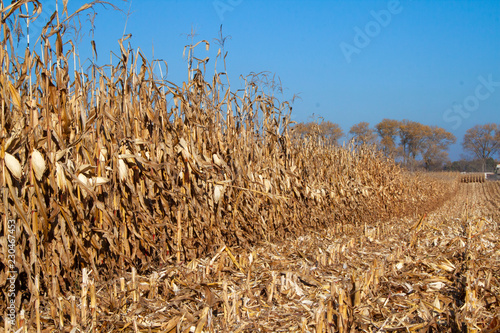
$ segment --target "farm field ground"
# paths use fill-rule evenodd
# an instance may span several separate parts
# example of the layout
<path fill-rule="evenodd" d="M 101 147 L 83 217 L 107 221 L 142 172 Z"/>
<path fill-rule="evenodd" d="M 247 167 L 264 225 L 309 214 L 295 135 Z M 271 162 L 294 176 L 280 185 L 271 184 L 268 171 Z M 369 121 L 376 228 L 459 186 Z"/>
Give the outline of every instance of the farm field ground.
<path fill-rule="evenodd" d="M 437 209 L 424 216 L 381 222 L 375 225 L 346 225 L 289 240 L 280 244 L 261 244 L 250 250 L 222 247 L 214 256 L 152 269 L 151 275 L 141 276 L 128 272 L 122 277 L 96 286 L 95 307 L 90 302 L 88 314 L 77 324 L 88 328 L 96 325 L 103 333 L 117 330 L 151 332 L 387 332 L 498 332 L 500 328 L 500 230 L 499 226 L 500 182 L 461 183 L 456 194 Z M 49 306 L 42 311 L 41 320 L 47 324 L 56 323 L 51 318 Z"/>

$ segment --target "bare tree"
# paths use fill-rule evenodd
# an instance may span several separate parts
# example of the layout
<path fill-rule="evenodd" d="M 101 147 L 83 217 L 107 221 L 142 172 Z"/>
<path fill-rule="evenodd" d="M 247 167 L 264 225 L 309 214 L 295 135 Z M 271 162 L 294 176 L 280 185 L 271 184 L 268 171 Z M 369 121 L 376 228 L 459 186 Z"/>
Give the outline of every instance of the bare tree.
<path fill-rule="evenodd" d="M 437 168 L 442 167 L 443 163 L 448 160 L 448 155 L 447 150 L 450 144 L 454 143 L 456 139 L 453 135 L 442 128 L 435 126 L 430 126 L 409 120 L 402 120 L 402 121 L 387 119 L 383 119 L 375 128 L 380 137 L 380 145 L 386 155 L 394 158 L 398 155 L 402 157 L 404 165 L 413 169 L 417 157 L 421 156 L 426 169 Z"/>
<path fill-rule="evenodd" d="M 404 164 L 408 166 L 414 162 L 416 158 L 422 151 L 426 138 L 430 136 L 431 132 L 430 127 L 414 121 L 404 120 L 400 123 L 399 130 L 400 144 L 402 148 L 403 156 L 403 160 Z"/>
<path fill-rule="evenodd" d="M 384 153 L 388 157 L 392 157 L 392 158 L 396 157 L 397 153 L 397 149 L 396 140 L 398 134 L 398 130 L 400 122 L 396 120 L 388 119 L 384 119 L 375 126 L 377 132 L 380 137 L 380 144 Z"/>
<path fill-rule="evenodd" d="M 369 123 L 367 122 L 360 122 L 360 123 L 353 125 L 350 129 L 349 133 L 352 137 L 354 143 L 359 144 L 374 144 L 376 140 L 376 135 L 373 129 L 369 127 Z"/>
<path fill-rule="evenodd" d="M 303 123 L 299 123 L 294 126 L 294 132 L 296 136 L 303 137 L 310 136 L 314 138 L 321 139 L 325 144 L 334 145 L 338 145 L 338 141 L 344 134 L 342 128 L 337 124 L 330 121 L 322 121 L 321 123 L 313 122 Z"/>
<path fill-rule="evenodd" d="M 341 137 L 345 135 L 342 129 L 338 124 L 330 122 L 331 121 L 323 121 L 320 125 L 320 135 L 323 139 L 325 143 L 332 145 L 338 145 L 339 142 L 338 142 Z"/>
<path fill-rule="evenodd" d="M 485 170 L 486 159 L 495 156 L 500 149 L 500 129 L 498 125 L 493 123 L 482 125 L 477 125 L 467 130 L 463 140 L 462 146 L 465 151 L 473 154 L 477 158 L 483 160 L 483 173 Z"/>
<path fill-rule="evenodd" d="M 422 152 L 422 156 L 424 163 L 425 168 L 429 170 L 433 168 L 441 168 L 446 161 L 448 161 L 448 155 L 447 150 L 450 144 L 456 143 L 456 137 L 452 133 L 448 132 L 442 128 L 435 126 L 429 126 L 428 129 L 428 133 L 423 143 Z"/>

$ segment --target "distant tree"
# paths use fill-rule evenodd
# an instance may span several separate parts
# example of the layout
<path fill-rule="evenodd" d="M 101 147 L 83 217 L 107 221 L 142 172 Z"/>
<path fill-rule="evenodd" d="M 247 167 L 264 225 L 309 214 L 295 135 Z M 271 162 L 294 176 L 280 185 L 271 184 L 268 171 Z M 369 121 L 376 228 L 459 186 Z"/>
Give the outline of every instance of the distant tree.
<path fill-rule="evenodd" d="M 483 161 L 482 166 L 482 171 L 485 171 L 486 160 L 491 157 L 495 156 L 500 149 L 500 130 L 498 125 L 493 123 L 482 125 L 477 125 L 467 130 L 464 136 L 462 144 L 464 151 L 471 153 L 475 157 Z"/>
<path fill-rule="evenodd" d="M 320 123 L 313 122 L 303 123 L 299 123 L 295 125 L 293 129 L 296 136 L 303 137 L 309 136 L 317 139 L 321 139 L 323 143 L 328 144 L 334 145 L 338 145 L 339 139 L 344 135 L 343 131 L 339 125 L 335 123 L 328 121 L 323 121 Z"/>
<path fill-rule="evenodd" d="M 433 169 L 440 169 L 448 159 L 448 155 L 447 150 L 450 144 L 454 143 L 456 139 L 453 135 L 442 128 L 435 126 L 430 126 L 409 120 L 402 120 L 402 121 L 387 119 L 383 119 L 380 123 L 375 126 L 377 132 L 380 137 L 380 145 L 387 156 L 393 157 L 402 156 L 402 164 L 413 169 L 417 164 L 416 157 L 422 156 L 421 164 L 428 170 Z"/>
<path fill-rule="evenodd" d="M 483 160 L 477 159 L 471 159 L 461 158 L 460 160 L 446 163 L 442 170 L 448 171 L 469 172 L 481 172 L 483 169 Z M 490 158 L 486 159 L 486 164 L 485 171 L 492 171 L 495 169 L 496 163 L 494 159 L 490 157 Z"/>
<path fill-rule="evenodd" d="M 295 136 L 300 137 L 304 137 L 308 135 L 312 135 L 312 131 L 311 124 L 313 123 L 307 123 L 299 122 L 301 123 L 297 123 L 293 128 L 293 132 Z"/>
<path fill-rule="evenodd" d="M 426 136 L 423 142 L 422 153 L 422 158 L 424 163 L 424 167 L 428 170 L 442 169 L 444 163 L 448 161 L 448 155 L 447 150 L 450 145 L 456 142 L 456 138 L 453 134 L 448 132 L 442 128 L 435 126 L 428 126 L 425 130 Z"/>
<path fill-rule="evenodd" d="M 360 123 L 353 125 L 350 129 L 349 133 L 352 137 L 354 143 L 359 144 L 374 144 L 376 140 L 376 135 L 373 129 L 370 128 L 368 122 L 360 122 Z"/>
<path fill-rule="evenodd" d="M 342 129 L 338 124 L 330 122 L 331 121 L 324 121 L 320 123 L 320 135 L 326 144 L 337 145 L 340 138 L 344 136 L 344 133 Z"/>
<path fill-rule="evenodd" d="M 400 123 L 398 120 L 387 119 L 383 119 L 382 121 L 375 126 L 376 131 L 380 137 L 380 144 L 384 153 L 388 157 L 395 158 L 397 154 L 397 149 L 396 140 Z"/>
<path fill-rule="evenodd" d="M 497 128 L 495 135 L 494 140 L 497 144 L 497 153 L 500 160 L 500 123 L 499 125 L 498 123 Z"/>
<path fill-rule="evenodd" d="M 431 135 L 430 127 L 414 121 L 406 120 L 402 120 L 399 125 L 399 131 L 400 145 L 402 149 L 403 160 L 403 164 L 407 166 L 411 166 L 415 160 L 417 156 L 422 152 L 425 140 Z"/>

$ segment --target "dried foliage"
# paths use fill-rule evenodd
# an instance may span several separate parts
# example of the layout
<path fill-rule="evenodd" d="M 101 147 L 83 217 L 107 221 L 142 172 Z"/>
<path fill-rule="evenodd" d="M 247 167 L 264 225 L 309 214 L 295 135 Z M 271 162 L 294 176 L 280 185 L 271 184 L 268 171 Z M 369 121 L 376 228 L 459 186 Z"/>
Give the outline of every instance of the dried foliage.
<path fill-rule="evenodd" d="M 395 219 L 370 225 L 335 225 L 320 232 L 314 232 L 279 243 L 270 243 L 245 249 L 221 246 L 212 255 L 179 264 L 171 262 L 145 274 L 138 274 L 135 269 L 105 281 L 90 279 L 87 269 L 83 269 L 80 288 L 73 295 L 58 298 L 57 307 L 44 306 L 41 317 L 48 327 L 62 328 L 70 325 L 88 331 L 97 326 L 103 332 L 123 331 L 182 332 L 252 332 L 259 331 L 282 332 L 350 332 L 354 331 L 429 332 L 497 332 L 500 327 L 500 284 L 496 273 L 500 268 L 498 260 L 500 254 L 496 242 L 499 235 L 497 206 L 500 201 L 500 181 L 481 184 L 461 184 L 457 196 L 432 213 L 416 218 Z"/>
<path fill-rule="evenodd" d="M 230 260 L 240 272 L 238 278 L 250 283 L 249 295 L 259 291 L 271 307 L 275 285 L 285 283 L 284 292 L 295 285 L 298 276 L 271 269 L 258 272 L 260 279 L 250 273 L 252 259 L 235 258 L 230 248 L 250 249 L 256 245 L 296 240 L 333 228 L 340 235 L 391 218 L 421 214 L 436 207 L 457 188 L 456 175 L 446 180 L 406 172 L 378 152 L 366 147 L 337 147 L 309 138 L 291 138 L 289 105 L 276 99 L 271 92 L 249 80 L 242 91 L 231 91 L 218 73 L 206 82 L 203 61 L 199 62 L 192 79 L 179 85 L 154 79 L 155 62 L 150 63 L 139 53 L 123 47 L 123 40 L 119 41 L 121 53 L 118 64 L 93 68 L 86 74 L 81 71 L 70 72 L 67 63 L 71 52 L 65 53 L 61 37 L 57 36 L 55 49 L 51 49 L 44 38 L 43 56 L 27 50 L 23 59 L 7 49 L 11 40 L 8 25 L 2 24 L 4 37 L 0 52 L 1 154 L 1 209 L 4 218 L 0 231 L 0 289 L 7 285 L 6 244 L 5 240 L 7 215 L 17 221 L 16 239 L 17 291 L 15 304 L 25 325 L 47 328 L 72 326 L 87 330 L 97 324 L 110 323 L 109 330 L 129 327 L 136 330 L 141 312 L 160 314 L 149 321 L 162 320 L 162 332 L 198 321 L 196 333 L 212 321 L 216 305 L 228 328 L 242 310 L 234 283 L 223 279 L 224 269 Z M 161 292 L 169 307 L 179 306 L 179 312 L 166 311 L 141 303 L 146 275 L 149 297 L 154 300 Z M 207 304 L 186 302 L 200 296 L 202 292 Z M 6 295 L 0 294 L 0 312 L 5 312 Z M 304 252 L 300 252 L 306 264 L 314 262 Z M 257 286 L 263 282 L 272 284 L 269 290 Z M 189 47 L 189 54 L 193 54 L 196 44 Z M 297 257 L 290 251 L 288 261 Z M 214 285 L 220 298 L 213 296 Z M 135 308 L 129 308 L 129 296 Z M 127 322 L 122 315 L 135 320 Z"/>

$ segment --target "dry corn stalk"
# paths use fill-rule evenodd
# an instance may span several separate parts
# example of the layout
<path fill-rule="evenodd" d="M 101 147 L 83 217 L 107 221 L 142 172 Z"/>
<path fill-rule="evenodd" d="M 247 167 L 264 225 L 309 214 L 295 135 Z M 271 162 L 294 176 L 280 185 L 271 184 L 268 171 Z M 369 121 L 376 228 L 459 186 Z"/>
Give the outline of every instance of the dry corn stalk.
<path fill-rule="evenodd" d="M 407 173 L 377 151 L 366 147 L 336 147 L 320 141 L 297 137 L 291 129 L 290 104 L 276 99 L 275 82 L 271 77 L 248 76 L 242 90 L 231 90 L 219 73 L 207 79 L 203 61 L 197 64 L 196 77 L 180 85 L 158 80 L 155 76 L 155 62 L 151 63 L 138 51 L 134 52 L 119 41 L 119 62 L 108 67 L 71 68 L 70 53 L 63 53 L 63 46 L 71 44 L 61 29 L 43 24 L 45 37 L 38 40 L 40 48 L 27 48 L 21 58 L 14 53 L 12 32 L 5 19 L 19 13 L 21 1 L 3 9 L 0 61 L 3 65 L 0 77 L 1 124 L 2 156 L 2 209 L 18 221 L 17 245 L 25 246 L 16 268 L 25 278 L 20 281 L 28 299 L 40 291 L 30 282 L 37 276 L 42 287 L 58 285 L 81 291 L 75 281 L 82 281 L 79 267 L 89 267 L 90 315 L 94 326 L 98 313 L 95 283 L 133 268 L 139 273 L 174 257 L 178 265 L 213 253 L 218 246 L 227 245 L 222 255 L 244 275 L 250 274 L 229 248 L 254 246 L 262 241 L 280 241 L 337 225 L 348 233 L 358 223 L 370 225 L 380 219 L 419 213 L 439 205 L 457 184 Z M 63 291 L 50 287 L 60 304 L 54 314 L 60 328 L 78 323 L 76 300 L 58 299 Z M 225 317 L 235 322 L 241 317 L 239 300 L 226 283 L 223 294 Z M 347 296 L 343 290 L 338 324 L 348 330 Z M 274 284 L 265 299 L 270 303 L 279 297 Z M 7 300 L 4 293 L 0 297 L 0 311 L 4 311 Z M 171 330 L 184 320 L 181 314 L 172 324 Z M 301 289 L 293 280 L 287 280 L 299 294 Z M 35 177 L 22 177 L 31 167 Z M 28 311 L 31 318 L 39 312 L 32 307 Z M 304 281 L 316 283 L 313 278 L 303 277 Z M 326 254 L 317 261 L 325 265 Z M 8 253 L 3 242 L 0 253 Z M 203 328 L 205 323 L 201 320 L 195 327 Z M 0 287 L 7 286 L 4 275 Z M 140 304 L 138 294 L 133 299 Z"/>

